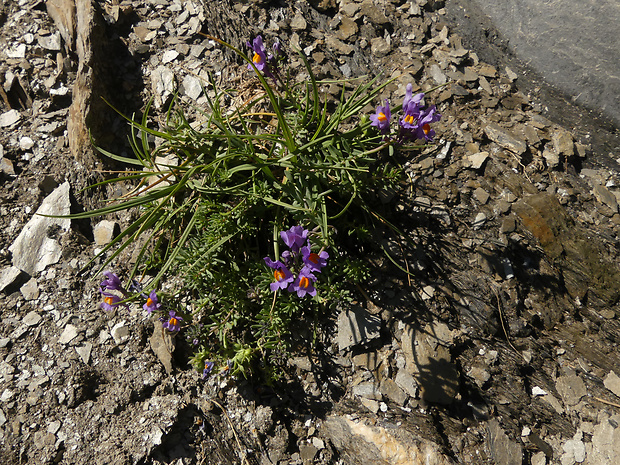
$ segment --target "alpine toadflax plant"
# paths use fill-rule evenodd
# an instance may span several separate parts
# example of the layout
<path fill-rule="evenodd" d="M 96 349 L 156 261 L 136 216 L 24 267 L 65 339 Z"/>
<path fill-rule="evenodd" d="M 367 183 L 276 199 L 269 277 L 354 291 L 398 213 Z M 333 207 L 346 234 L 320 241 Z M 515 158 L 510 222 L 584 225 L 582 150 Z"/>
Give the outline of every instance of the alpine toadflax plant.
<path fill-rule="evenodd" d="M 318 293 L 314 285 L 317 278 L 314 273 L 320 273 L 322 268 L 326 266 L 329 255 L 326 251 L 322 250 L 318 253 L 312 252 L 310 242 L 308 238 L 309 231 L 300 226 L 293 226 L 288 230 L 280 232 L 280 236 L 289 249 L 282 253 L 282 260 L 273 261 L 270 257 L 264 257 L 265 262 L 273 271 L 275 281 L 270 284 L 270 289 L 274 292 L 280 289 L 285 289 L 291 293 L 296 293 L 298 297 L 314 296 Z"/>
<path fill-rule="evenodd" d="M 169 315 L 168 319 L 164 318 L 160 318 L 163 322 L 162 327 L 170 332 L 178 332 L 181 328 L 180 324 L 183 319 L 182 317 L 178 316 L 174 310 L 169 311 Z"/>
<path fill-rule="evenodd" d="M 251 49 L 253 53 L 251 61 L 257 70 L 274 79 L 275 80 L 279 72 L 278 65 L 279 59 L 283 57 L 282 47 L 279 42 L 274 43 L 273 48 L 274 54 L 268 54 L 261 35 L 259 35 L 251 42 L 246 42 L 246 46 Z M 252 71 L 253 67 L 252 64 L 248 64 L 248 69 Z"/>
<path fill-rule="evenodd" d="M 431 143 L 435 135 L 435 130 L 430 126 L 441 119 L 441 115 L 437 111 L 434 104 L 424 109 L 423 104 L 425 93 L 420 93 L 413 95 L 413 87 L 410 82 L 406 88 L 405 96 L 403 100 L 402 109 L 402 116 L 398 119 L 399 129 L 398 134 L 390 134 L 390 125 L 391 113 L 388 99 L 385 100 L 385 105 L 377 107 L 375 114 L 370 115 L 371 125 L 378 128 L 380 132 L 386 136 L 385 139 L 401 144 L 408 141 L 423 140 Z"/>
<path fill-rule="evenodd" d="M 276 281 L 270 284 L 270 289 L 274 292 L 280 289 L 286 289 L 291 282 L 295 280 L 294 276 L 286 266 L 280 261 L 272 261 L 269 257 L 265 257 L 264 260 L 267 265 L 274 270 L 273 274 Z"/>
<path fill-rule="evenodd" d="M 378 106 L 375 114 L 370 116 L 370 120 L 372 121 L 371 126 L 375 126 L 379 129 L 381 133 L 385 135 L 389 133 L 390 127 L 391 112 L 389 105 L 389 100 L 387 98 L 384 106 Z"/>
<path fill-rule="evenodd" d="M 103 274 L 105 278 L 99 285 L 99 291 L 103 298 L 103 302 L 99 306 L 105 311 L 111 311 L 120 305 L 124 306 L 129 311 L 129 305 L 124 300 L 138 295 L 146 300 L 141 307 L 148 313 L 160 313 L 163 309 L 155 290 L 151 290 L 148 296 L 142 291 L 142 287 L 139 282 L 133 281 L 129 286 L 129 291 L 123 286 L 121 280 L 115 273 L 108 271 L 104 271 Z M 180 330 L 180 323 L 183 319 L 171 311 L 168 319 L 164 318 L 159 319 L 163 322 L 163 327 L 172 332 L 176 332 Z"/>
<path fill-rule="evenodd" d="M 128 293 L 122 285 L 120 278 L 112 272 L 108 271 L 104 271 L 103 274 L 106 278 L 100 283 L 99 290 L 100 293 L 103 297 L 103 301 L 99 306 L 105 311 L 111 311 L 120 305 Z M 122 297 L 115 293 L 110 292 L 115 291 L 121 294 Z M 124 306 L 128 309 L 128 304 L 122 304 Z"/>
<path fill-rule="evenodd" d="M 147 299 L 144 305 L 143 304 L 143 309 L 149 313 L 151 313 L 160 309 L 162 304 L 158 302 L 158 298 L 155 290 L 152 290 L 147 298 Z"/>

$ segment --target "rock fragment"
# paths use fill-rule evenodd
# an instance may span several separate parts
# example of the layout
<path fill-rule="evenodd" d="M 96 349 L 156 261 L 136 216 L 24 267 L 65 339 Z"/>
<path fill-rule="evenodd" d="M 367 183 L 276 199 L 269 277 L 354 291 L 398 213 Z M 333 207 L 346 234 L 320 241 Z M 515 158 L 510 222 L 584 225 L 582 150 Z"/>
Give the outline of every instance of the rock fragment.
<path fill-rule="evenodd" d="M 485 126 L 484 131 L 488 138 L 502 147 L 518 155 L 522 155 L 527 149 L 527 144 L 518 138 L 508 130 L 494 123 L 489 123 Z"/>
<path fill-rule="evenodd" d="M 415 380 L 413 376 L 403 369 L 400 369 L 397 374 L 394 380 L 399 387 L 410 396 L 415 399 L 418 393 L 418 385 Z"/>
<path fill-rule="evenodd" d="M 100 245 L 106 245 L 110 243 L 113 239 L 116 233 L 119 228 L 118 223 L 108 220 L 103 220 L 93 227 L 93 233 L 95 244 Z"/>
<path fill-rule="evenodd" d="M 478 152 L 467 156 L 465 160 L 468 164 L 469 168 L 476 170 L 481 168 L 489 157 L 489 152 Z"/>
<path fill-rule="evenodd" d="M 620 398 L 620 378 L 614 371 L 610 371 L 604 379 L 604 386 L 613 393 Z"/>
<path fill-rule="evenodd" d="M 438 322 L 433 322 L 420 329 L 408 325 L 404 328 L 401 340 L 401 345 L 406 361 L 406 369 L 415 379 L 417 383 L 421 388 L 421 397 L 428 402 L 438 403 L 446 405 L 452 403 L 458 391 L 459 375 L 455 364 L 451 361 L 450 348 L 452 341 L 452 333 L 444 323 Z"/>
<path fill-rule="evenodd" d="M 166 103 L 167 99 L 171 96 L 175 89 L 175 82 L 174 73 L 167 67 L 163 65 L 159 65 L 151 74 L 151 85 L 153 93 L 155 97 L 155 103 L 158 108 L 160 108 Z"/>
<path fill-rule="evenodd" d="M 566 406 L 574 406 L 588 393 L 584 381 L 574 372 L 569 373 L 559 377 L 556 382 L 556 388 Z"/>
<path fill-rule="evenodd" d="M 25 283 L 25 284 L 21 286 L 20 291 L 21 293 L 27 301 L 36 300 L 39 296 L 40 291 L 39 291 L 37 279 L 32 278 Z"/>
<path fill-rule="evenodd" d="M 65 345 L 69 343 L 78 336 L 78 332 L 76 327 L 74 325 L 68 324 L 63 331 L 59 339 L 58 340 L 59 343 Z"/>
<path fill-rule="evenodd" d="M 556 153 L 565 156 L 566 158 L 574 156 L 574 143 L 572 135 L 566 130 L 561 129 L 554 132 L 552 136 L 552 143 Z"/>
<path fill-rule="evenodd" d="M 601 203 L 605 205 L 611 209 L 614 213 L 618 213 L 618 201 L 615 195 L 604 186 L 596 183 L 594 183 L 593 188 L 593 193 L 596 199 Z"/>
<path fill-rule="evenodd" d="M 616 414 L 611 416 L 607 414 L 603 414 L 599 416 L 599 422 L 595 427 L 592 435 L 591 442 L 586 449 L 588 459 L 590 464 L 613 464 L 620 463 L 620 415 Z"/>
<path fill-rule="evenodd" d="M 36 273 L 44 270 L 48 265 L 57 263 L 62 255 L 62 249 L 57 239 L 69 230 L 71 221 L 67 218 L 54 218 L 42 215 L 66 216 L 70 214 L 69 182 L 65 182 L 56 189 L 48 196 L 44 200 L 34 216 L 27 224 L 9 248 L 13 255 L 12 259 L 13 265 L 32 276 Z"/>
<path fill-rule="evenodd" d="M 303 15 L 300 11 L 297 11 L 295 15 L 291 21 L 291 28 L 295 31 L 302 31 L 306 29 L 307 27 L 307 23 Z"/>
<path fill-rule="evenodd" d="M 398 386 L 396 382 L 389 378 L 383 379 L 380 384 L 380 392 L 389 399 L 399 406 L 403 406 L 407 400 L 407 394 Z"/>
<path fill-rule="evenodd" d="M 453 461 L 442 453 L 439 446 L 427 439 L 395 425 L 366 421 L 362 419 L 331 415 L 326 418 L 321 427 L 324 438 L 331 442 L 345 463 L 358 464 L 374 464 L 381 465 L 385 464 L 402 465 L 413 463 L 412 458 L 419 458 L 421 462 L 436 465 L 453 465 Z"/>
<path fill-rule="evenodd" d="M 125 321 L 121 321 L 114 325 L 110 332 L 110 333 L 116 344 L 120 345 L 125 342 L 129 339 L 129 327 L 127 326 Z"/>
<path fill-rule="evenodd" d="M 23 278 L 25 275 L 22 270 L 15 266 L 10 266 L 3 269 L 0 273 L 0 292 L 11 292 L 19 286 L 23 282 Z"/>
<path fill-rule="evenodd" d="M 517 443 L 511 440 L 501 427 L 499 423 L 496 419 L 493 419 L 488 422 L 487 427 L 488 437 L 487 442 L 491 455 L 494 459 L 494 463 L 506 465 L 521 465 L 523 452 L 521 446 Z"/>
<path fill-rule="evenodd" d="M 346 350 L 354 346 L 367 344 L 373 340 L 380 337 L 381 320 L 378 316 L 370 314 L 367 310 L 362 307 L 354 307 L 353 309 L 341 312 L 338 318 L 338 328 L 337 339 L 339 350 Z"/>
<path fill-rule="evenodd" d="M 22 323 L 30 327 L 38 325 L 42 318 L 40 314 L 34 311 L 30 311 L 22 320 Z"/>
<path fill-rule="evenodd" d="M 13 109 L 0 114 L 0 127 L 4 128 L 12 126 L 21 120 L 21 115 L 19 111 L 15 109 Z"/>
<path fill-rule="evenodd" d="M 75 349 L 77 353 L 85 364 L 88 364 L 90 360 L 91 353 L 93 345 L 91 343 L 87 343 L 82 346 L 76 347 L 75 348 Z"/>

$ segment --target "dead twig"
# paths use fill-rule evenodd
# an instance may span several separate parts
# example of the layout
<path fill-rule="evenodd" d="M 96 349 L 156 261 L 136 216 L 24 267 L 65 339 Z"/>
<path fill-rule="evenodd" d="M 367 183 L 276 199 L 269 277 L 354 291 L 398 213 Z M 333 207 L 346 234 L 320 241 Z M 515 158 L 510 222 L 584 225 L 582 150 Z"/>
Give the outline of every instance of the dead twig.
<path fill-rule="evenodd" d="M 239 451 L 243 465 L 249 465 L 247 458 L 240 440 L 233 423 L 225 408 L 219 403 L 213 399 L 209 400 L 219 407 L 224 413 L 231 428 L 236 441 L 239 448 Z"/>
<path fill-rule="evenodd" d="M 492 288 L 496 296 L 497 302 L 497 306 L 501 325 L 507 342 L 513 350 L 517 353 L 527 362 L 526 357 L 518 350 L 516 348 L 512 343 L 509 338 L 508 332 L 506 328 L 501 302 L 498 291 L 493 286 Z"/>
<path fill-rule="evenodd" d="M 604 400 L 604 399 L 594 396 L 592 396 L 593 399 L 598 401 L 604 404 L 620 408 L 620 404 Z"/>

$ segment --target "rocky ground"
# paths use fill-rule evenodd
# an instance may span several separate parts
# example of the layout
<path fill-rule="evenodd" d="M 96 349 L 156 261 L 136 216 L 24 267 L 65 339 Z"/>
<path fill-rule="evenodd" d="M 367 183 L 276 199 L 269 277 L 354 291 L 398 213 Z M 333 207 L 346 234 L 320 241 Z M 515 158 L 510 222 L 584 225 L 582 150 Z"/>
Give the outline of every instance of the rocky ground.
<path fill-rule="evenodd" d="M 275 2 L 153 0 L 72 4 L 72 0 L 24 0 L 1 4 L 0 221 L 0 430 L 2 463 L 141 464 L 307 464 L 312 463 L 375 464 L 614 464 L 620 462 L 620 360 L 617 353 L 620 291 L 617 146 L 610 128 L 605 142 L 594 141 L 601 127 L 589 126 L 587 115 L 572 114 L 575 125 L 566 125 L 542 87 L 527 85 L 519 68 L 485 62 L 455 32 L 444 2 L 431 0 Z M 307 52 L 320 79 L 378 74 L 397 78 L 385 94 L 397 102 L 409 81 L 420 91 L 448 83 L 431 97 L 444 117 L 437 127 L 437 146 L 411 155 L 406 165 L 412 185 L 393 201 L 418 247 L 406 257 L 415 280 L 394 269 L 388 260 L 377 260 L 375 277 L 354 307 L 344 309 L 325 324 L 322 351 L 296 353 L 282 382 L 272 388 L 230 378 L 204 380 L 181 358 L 162 361 L 157 332 L 141 311 L 103 313 L 100 309 L 96 277 L 79 271 L 129 219 L 122 216 L 85 222 L 35 217 L 35 212 L 63 214 L 92 208 L 119 194 L 111 189 L 80 190 L 105 176 L 104 170 L 119 169 L 92 153 L 88 129 L 97 143 L 118 153 L 125 150 L 126 124 L 100 100 L 103 96 L 125 114 L 137 113 L 154 96 L 155 118 L 161 117 L 174 90 L 199 105 L 206 103 L 199 81 L 211 70 L 220 81 L 238 84 L 252 76 L 201 31 L 240 46 L 258 33 Z M 386 245 L 399 258 L 399 248 L 386 237 Z M 326 94 L 337 93 L 337 87 L 325 86 Z"/>

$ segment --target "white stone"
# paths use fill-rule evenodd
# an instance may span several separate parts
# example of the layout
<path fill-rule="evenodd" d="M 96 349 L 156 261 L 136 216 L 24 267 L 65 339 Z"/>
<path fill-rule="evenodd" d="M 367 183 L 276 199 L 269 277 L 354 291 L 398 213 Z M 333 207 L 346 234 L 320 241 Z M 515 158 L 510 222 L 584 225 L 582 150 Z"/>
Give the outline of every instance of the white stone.
<path fill-rule="evenodd" d="M 39 296 L 40 291 L 39 291 L 37 279 L 31 277 L 31 279 L 22 286 L 21 285 L 20 291 L 23 296 L 27 301 L 36 300 Z"/>
<path fill-rule="evenodd" d="M 22 320 L 21 322 L 30 327 L 35 326 L 40 322 L 42 318 L 41 315 L 34 311 L 30 311 Z"/>
<path fill-rule="evenodd" d="M 162 63 L 165 64 L 169 63 L 175 60 L 179 55 L 178 51 L 173 50 L 169 50 L 165 52 L 164 52 L 162 56 Z"/>
<path fill-rule="evenodd" d="M 173 93 L 175 89 L 175 81 L 173 72 L 165 66 L 162 65 L 156 68 L 151 74 L 151 81 L 152 91 L 155 95 L 155 100 L 156 106 L 161 107 L 171 93 Z"/>
<path fill-rule="evenodd" d="M 0 127 L 8 127 L 13 125 L 21 119 L 21 115 L 18 110 L 13 109 L 0 114 Z"/>
<path fill-rule="evenodd" d="M 424 300 L 429 300 L 434 296 L 435 290 L 432 286 L 428 285 L 422 289 L 420 293 L 420 297 Z"/>
<path fill-rule="evenodd" d="M 26 45 L 24 44 L 19 44 L 12 47 L 5 52 L 8 58 L 25 58 L 26 49 Z"/>
<path fill-rule="evenodd" d="M 474 154 L 469 155 L 466 157 L 468 162 L 469 162 L 469 167 L 473 169 L 480 169 L 488 158 L 490 153 L 486 152 L 479 152 Z"/>
<path fill-rule="evenodd" d="M 476 216 L 473 223 L 473 228 L 475 229 L 479 229 L 483 226 L 487 219 L 487 217 L 485 213 L 481 212 L 476 215 Z"/>
<path fill-rule="evenodd" d="M 43 271 L 48 265 L 57 263 L 63 254 L 59 242 L 48 234 L 50 230 L 57 229 L 56 237 L 65 233 L 70 229 L 71 220 L 67 218 L 55 218 L 42 215 L 66 216 L 70 214 L 69 183 L 65 182 L 54 190 L 51 194 L 46 197 L 32 218 L 25 226 L 9 249 L 12 253 L 13 265 L 32 276 L 38 272 Z"/>
<path fill-rule="evenodd" d="M 54 420 L 56 421 L 52 421 L 47 427 L 47 431 L 52 434 L 56 434 L 59 430 L 62 425 L 62 423 L 58 420 Z"/>
<path fill-rule="evenodd" d="M 65 328 L 58 341 L 61 344 L 67 344 L 75 338 L 78 334 L 77 328 L 73 325 L 69 324 Z"/>
<path fill-rule="evenodd" d="M 35 143 L 34 142 L 30 137 L 24 136 L 25 137 L 21 137 L 19 143 L 20 149 L 25 150 L 23 151 L 28 150 L 32 148 L 33 147 Z"/>
<path fill-rule="evenodd" d="M 44 48 L 48 50 L 55 51 L 61 51 L 61 39 L 60 32 L 58 31 L 50 35 L 42 37 L 39 37 L 38 41 L 40 45 Z"/>
<path fill-rule="evenodd" d="M 125 325 L 125 321 L 121 321 L 114 326 L 111 331 L 111 334 L 116 344 L 120 344 L 126 342 L 129 338 L 129 328 Z"/>
<path fill-rule="evenodd" d="M 0 397 L 0 401 L 5 402 L 6 402 L 12 399 L 14 395 L 14 392 L 11 390 L 7 388 L 8 389 L 5 389 Z"/>
<path fill-rule="evenodd" d="M 14 266 L 10 266 L 3 269 L 0 273 L 0 292 L 13 285 L 16 285 L 22 274 L 22 271 L 18 268 Z"/>
<path fill-rule="evenodd" d="M 93 347 L 91 343 L 87 343 L 83 346 L 77 347 L 75 349 L 78 354 L 84 363 L 87 364 L 89 363 L 91 352 Z"/>
<path fill-rule="evenodd" d="M 616 396 L 620 397 L 620 377 L 612 370 L 604 379 L 604 386 L 609 390 L 615 394 Z"/>
<path fill-rule="evenodd" d="M 323 449 L 325 447 L 324 442 L 324 441 L 319 438 L 315 437 L 313 437 L 312 440 L 312 444 L 319 450 Z"/>
<path fill-rule="evenodd" d="M 546 457 L 545 453 L 541 451 L 533 455 L 531 459 L 531 465 L 545 465 L 547 464 Z"/>
<path fill-rule="evenodd" d="M 192 75 L 186 75 L 184 78 L 182 83 L 185 95 L 193 100 L 197 100 L 200 96 L 202 92 L 201 80 Z"/>
<path fill-rule="evenodd" d="M 96 245 L 106 245 L 110 243 L 114 237 L 115 230 L 117 227 L 117 223 L 109 220 L 101 220 L 93 229 L 93 234 Z"/>

